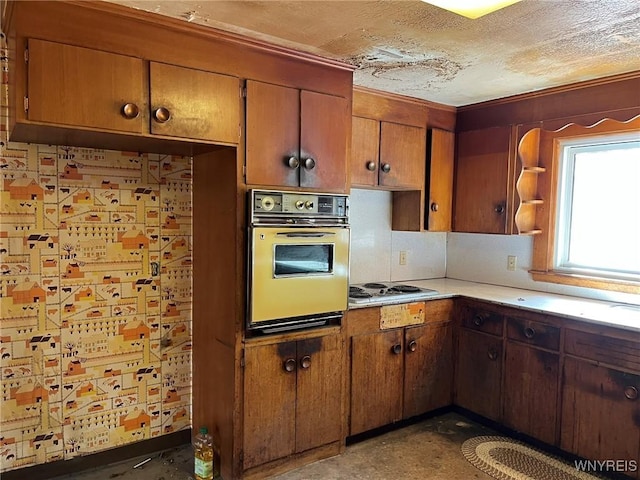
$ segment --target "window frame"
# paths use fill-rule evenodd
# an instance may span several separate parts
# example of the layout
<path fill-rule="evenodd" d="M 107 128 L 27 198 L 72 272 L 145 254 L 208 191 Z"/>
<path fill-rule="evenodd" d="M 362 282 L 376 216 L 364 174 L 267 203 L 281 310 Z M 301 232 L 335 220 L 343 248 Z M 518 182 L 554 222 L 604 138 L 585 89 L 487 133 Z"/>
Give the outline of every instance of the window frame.
<path fill-rule="evenodd" d="M 607 278 L 587 273 L 570 272 L 555 267 L 556 251 L 556 220 L 558 212 L 560 167 L 564 146 L 569 142 L 575 143 L 582 139 L 585 143 L 598 137 L 629 133 L 627 134 L 640 133 L 640 115 L 626 122 L 609 119 L 603 120 L 591 126 L 570 124 L 556 131 L 540 130 L 538 164 L 547 171 L 538 178 L 538 192 L 540 197 L 544 199 L 545 204 L 538 207 L 536 213 L 536 222 L 542 231 L 534 237 L 532 265 L 530 272 L 533 280 L 554 283 L 622 292 L 640 294 L 640 281 L 624 279 Z"/>

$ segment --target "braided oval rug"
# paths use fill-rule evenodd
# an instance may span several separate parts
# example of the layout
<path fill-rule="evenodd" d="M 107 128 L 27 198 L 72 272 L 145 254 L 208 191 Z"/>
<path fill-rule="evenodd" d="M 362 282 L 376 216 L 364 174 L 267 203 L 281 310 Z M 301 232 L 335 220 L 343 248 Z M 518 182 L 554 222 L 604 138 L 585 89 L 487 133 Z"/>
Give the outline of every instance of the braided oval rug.
<path fill-rule="evenodd" d="M 606 478 L 596 473 L 579 470 L 574 463 L 559 459 L 508 437 L 492 436 L 478 436 L 467 440 L 462 445 L 461 449 L 464 457 L 478 469 L 499 480 L 602 480 Z"/>

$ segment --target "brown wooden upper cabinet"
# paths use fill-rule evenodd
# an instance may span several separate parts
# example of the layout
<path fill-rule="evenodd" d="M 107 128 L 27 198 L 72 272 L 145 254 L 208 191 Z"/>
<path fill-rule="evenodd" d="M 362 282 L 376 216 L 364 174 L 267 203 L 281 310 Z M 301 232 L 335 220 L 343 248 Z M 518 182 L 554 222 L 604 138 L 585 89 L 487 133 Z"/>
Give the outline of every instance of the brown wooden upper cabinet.
<path fill-rule="evenodd" d="M 391 189 L 422 189 L 424 185 L 424 179 L 426 147 L 426 129 L 418 127 L 353 116 L 352 124 L 351 183 L 355 186 L 387 187 Z"/>
<path fill-rule="evenodd" d="M 341 97 L 249 80 L 247 84 L 246 113 L 246 184 L 282 187 L 299 187 L 344 192 L 347 187 L 347 168 L 346 161 L 350 114 L 349 101 Z"/>
<path fill-rule="evenodd" d="M 144 130 L 145 114 L 148 107 L 143 81 L 144 75 L 144 63 L 141 59 L 78 47 L 34 39 L 28 41 L 28 102 L 27 119 L 31 121 L 71 126 L 76 126 L 142 134 Z"/>
<path fill-rule="evenodd" d="M 239 79 L 231 76 L 191 69 L 160 63 L 150 62 L 151 134 L 198 139 L 228 143 L 238 143 L 240 132 L 240 84 Z"/>
<path fill-rule="evenodd" d="M 239 143 L 240 93 L 239 78 L 154 62 L 147 62 L 141 59 L 102 51 L 34 39 L 30 39 L 28 45 L 28 97 L 27 120 L 32 122 L 113 132 L 193 139 L 208 142 L 235 144 Z"/>
<path fill-rule="evenodd" d="M 432 231 L 451 231 L 454 169 L 454 152 L 455 136 L 453 132 L 433 128 L 428 130 L 428 138 L 427 149 L 429 153 L 427 168 L 427 204 L 425 210 L 425 229 Z"/>
<path fill-rule="evenodd" d="M 512 126 L 502 126 L 470 131 L 465 131 L 457 133 L 457 147 L 453 230 L 459 232 L 494 233 L 499 234 L 511 233 L 511 223 L 509 218 L 513 216 L 514 162 L 515 149 L 512 142 Z"/>

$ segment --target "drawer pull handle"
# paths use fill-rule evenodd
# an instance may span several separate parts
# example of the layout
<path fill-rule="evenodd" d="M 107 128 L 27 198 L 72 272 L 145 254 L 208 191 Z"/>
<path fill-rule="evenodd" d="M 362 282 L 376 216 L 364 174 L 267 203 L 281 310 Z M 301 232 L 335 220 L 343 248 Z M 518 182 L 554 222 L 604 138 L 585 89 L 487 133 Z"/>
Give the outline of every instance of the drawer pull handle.
<path fill-rule="evenodd" d="M 534 329 L 531 327 L 528 327 L 524 328 L 524 336 L 528 339 L 532 339 L 535 335 L 536 334 L 535 329 Z"/>
<path fill-rule="evenodd" d="M 482 326 L 484 323 L 485 319 L 482 315 L 478 314 L 476 315 L 475 315 L 473 323 L 477 326 Z"/>
<path fill-rule="evenodd" d="M 493 361 L 497 360 L 498 356 L 498 352 L 495 348 L 491 347 L 488 350 L 487 354 L 489 359 Z"/>
<path fill-rule="evenodd" d="M 304 168 L 307 170 L 312 170 L 316 165 L 316 161 L 312 158 L 308 158 L 304 160 Z"/>
<path fill-rule="evenodd" d="M 632 400 L 637 400 L 638 396 L 638 391 L 636 387 L 632 386 L 627 386 L 626 388 L 625 386 L 624 394 L 627 399 Z"/>
<path fill-rule="evenodd" d="M 127 103 L 122 106 L 121 113 L 122 114 L 124 118 L 130 119 L 134 119 L 138 117 L 139 113 L 139 108 L 136 104 L 132 103 Z"/>
<path fill-rule="evenodd" d="M 411 352 L 415 352 L 417 348 L 417 342 L 414 340 L 412 340 L 408 345 L 408 350 Z"/>
<path fill-rule="evenodd" d="M 307 355 L 304 355 L 300 360 L 300 367 L 303 369 L 307 369 L 310 367 L 311 363 L 311 357 Z"/>
<path fill-rule="evenodd" d="M 290 157 L 286 160 L 286 164 L 289 168 L 293 169 L 297 169 L 299 167 L 300 163 L 299 159 L 293 156 L 291 157 Z"/>
<path fill-rule="evenodd" d="M 286 359 L 283 363 L 283 367 L 286 372 L 293 372 L 296 368 L 296 360 L 292 358 L 288 358 L 290 359 Z"/>
<path fill-rule="evenodd" d="M 394 344 L 391 349 L 392 353 L 397 355 L 401 353 L 402 351 L 402 346 L 399 344 Z"/>
<path fill-rule="evenodd" d="M 165 123 L 171 119 L 171 115 L 170 111 L 166 108 L 165 107 L 161 107 L 156 109 L 153 113 L 154 120 L 159 123 Z"/>

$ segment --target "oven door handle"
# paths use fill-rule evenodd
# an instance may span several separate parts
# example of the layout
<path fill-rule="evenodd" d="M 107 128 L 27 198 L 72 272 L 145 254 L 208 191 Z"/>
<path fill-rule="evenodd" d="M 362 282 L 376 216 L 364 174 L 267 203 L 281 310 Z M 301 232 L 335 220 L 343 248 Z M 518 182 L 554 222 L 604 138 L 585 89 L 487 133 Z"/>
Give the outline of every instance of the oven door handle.
<path fill-rule="evenodd" d="M 278 236 L 284 236 L 288 238 L 318 238 L 335 235 L 335 232 L 305 232 L 289 233 L 281 232 L 276 234 Z"/>

